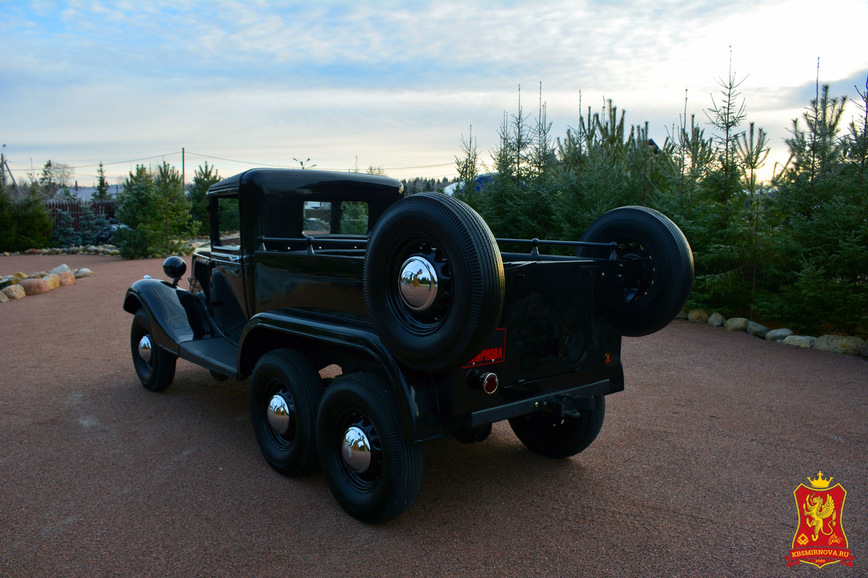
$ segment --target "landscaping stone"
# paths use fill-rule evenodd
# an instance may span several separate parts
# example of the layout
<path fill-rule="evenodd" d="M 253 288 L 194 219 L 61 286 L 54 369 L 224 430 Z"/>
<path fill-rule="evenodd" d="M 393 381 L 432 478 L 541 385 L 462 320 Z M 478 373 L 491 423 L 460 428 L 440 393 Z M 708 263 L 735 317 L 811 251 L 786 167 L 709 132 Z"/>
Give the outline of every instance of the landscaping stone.
<path fill-rule="evenodd" d="M 0 289 L 0 303 L 4 303 L 8 301 L 9 301 L 9 297 L 4 293 Z"/>
<path fill-rule="evenodd" d="M 793 331 L 787 328 L 781 328 L 779 329 L 770 330 L 765 336 L 766 340 L 781 342 L 786 338 L 793 335 Z"/>
<path fill-rule="evenodd" d="M 49 271 L 49 274 L 58 274 L 58 275 L 62 273 L 72 273 L 72 271 L 68 265 L 64 264 L 62 264 Z"/>
<path fill-rule="evenodd" d="M 23 288 L 26 295 L 29 296 L 47 293 L 51 290 L 48 283 L 44 279 L 30 278 L 21 281 L 18 285 Z"/>
<path fill-rule="evenodd" d="M 43 277 L 42 280 L 45 281 L 49 288 L 49 290 L 53 290 L 60 287 L 60 280 L 58 274 L 51 274 Z"/>
<path fill-rule="evenodd" d="M 810 336 L 792 335 L 783 339 L 783 343 L 789 345 L 808 349 L 813 347 L 818 338 Z"/>
<path fill-rule="evenodd" d="M 75 283 L 75 278 L 73 273 L 71 271 L 67 272 L 64 272 L 57 275 L 59 279 L 61 286 L 66 286 L 71 285 Z"/>
<path fill-rule="evenodd" d="M 726 320 L 720 313 L 714 312 L 709 316 L 708 321 L 709 325 L 711 325 L 715 327 L 719 327 L 725 324 Z"/>
<path fill-rule="evenodd" d="M 691 309 L 688 313 L 688 321 L 692 322 L 701 323 L 705 323 L 709 320 L 709 315 L 707 311 L 703 309 Z"/>
<path fill-rule="evenodd" d="M 852 336 L 830 335 L 822 335 L 815 343 L 813 348 L 834 353 L 841 353 L 861 356 L 866 345 L 864 340 L 858 337 Z"/>
<path fill-rule="evenodd" d="M 748 321 L 746 327 L 746 331 L 750 334 L 761 338 L 765 338 L 766 334 L 769 332 L 769 328 L 762 325 L 756 322 L 752 321 Z"/>
<path fill-rule="evenodd" d="M 741 317 L 734 317 L 727 320 L 724 325 L 725 328 L 730 331 L 746 331 L 747 327 L 748 319 Z"/>
<path fill-rule="evenodd" d="M 74 275 L 75 279 L 79 279 L 92 276 L 94 274 L 93 271 L 87 268 L 80 268 L 75 271 Z"/>
<path fill-rule="evenodd" d="M 3 294 L 10 299 L 20 299 L 25 297 L 26 293 L 23 287 L 18 284 L 3 288 L 2 291 Z"/>

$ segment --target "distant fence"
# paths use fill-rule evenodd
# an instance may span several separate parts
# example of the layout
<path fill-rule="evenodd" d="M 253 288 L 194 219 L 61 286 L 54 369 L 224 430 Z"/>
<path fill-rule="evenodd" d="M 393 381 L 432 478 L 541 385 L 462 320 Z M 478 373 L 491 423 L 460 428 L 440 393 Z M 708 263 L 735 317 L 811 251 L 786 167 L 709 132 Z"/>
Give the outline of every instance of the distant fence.
<path fill-rule="evenodd" d="M 73 226 L 76 231 L 82 230 L 80 225 L 83 203 L 78 200 L 61 200 L 55 199 L 45 201 L 45 207 L 50 214 L 56 228 L 60 224 L 61 216 L 61 212 L 65 211 L 71 216 L 74 222 Z M 118 204 L 116 199 L 109 200 L 99 200 L 88 203 L 95 216 L 97 217 L 101 216 L 108 220 L 115 217 Z"/>

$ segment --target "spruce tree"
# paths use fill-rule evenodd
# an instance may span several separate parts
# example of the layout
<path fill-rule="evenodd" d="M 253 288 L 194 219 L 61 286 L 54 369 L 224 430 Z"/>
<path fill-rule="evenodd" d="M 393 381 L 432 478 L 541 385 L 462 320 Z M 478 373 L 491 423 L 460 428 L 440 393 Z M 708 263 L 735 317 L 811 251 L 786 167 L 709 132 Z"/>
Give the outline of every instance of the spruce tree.
<path fill-rule="evenodd" d="M 96 190 L 96 192 L 92 195 L 91 200 L 101 201 L 110 199 L 109 191 L 109 187 L 102 161 L 100 161 L 97 173 L 98 179 Z"/>
<path fill-rule="evenodd" d="M 193 183 L 187 195 L 191 205 L 192 226 L 195 234 L 200 234 L 207 233 L 208 218 L 206 193 L 209 187 L 222 180 L 217 171 L 213 166 L 209 166 L 206 160 L 204 166 L 199 166 L 194 174 Z"/>

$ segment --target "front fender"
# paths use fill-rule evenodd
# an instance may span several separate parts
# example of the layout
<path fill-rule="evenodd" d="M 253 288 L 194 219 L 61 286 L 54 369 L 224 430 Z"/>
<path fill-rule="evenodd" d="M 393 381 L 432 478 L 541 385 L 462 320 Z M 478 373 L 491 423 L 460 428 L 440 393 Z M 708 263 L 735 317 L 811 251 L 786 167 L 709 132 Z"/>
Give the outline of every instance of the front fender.
<path fill-rule="evenodd" d="M 201 300 L 187 290 L 175 287 L 164 281 L 153 279 L 142 279 L 132 284 L 126 294 L 123 306 L 124 310 L 134 314 L 140 307 L 145 310 L 150 321 L 152 337 L 160 347 L 177 355 L 179 343 L 203 337 L 206 333 L 205 310 Z"/>

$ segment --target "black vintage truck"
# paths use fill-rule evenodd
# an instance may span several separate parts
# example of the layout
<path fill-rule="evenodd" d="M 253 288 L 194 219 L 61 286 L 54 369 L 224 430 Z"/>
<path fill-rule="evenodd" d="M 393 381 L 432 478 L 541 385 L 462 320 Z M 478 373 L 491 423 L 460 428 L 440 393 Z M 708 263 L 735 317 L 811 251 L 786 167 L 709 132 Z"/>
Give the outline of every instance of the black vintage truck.
<path fill-rule="evenodd" d="M 189 290 L 177 286 L 187 269 L 183 259 L 171 256 L 163 265 L 170 282 L 144 278 L 128 288 L 123 307 L 132 314 L 131 351 L 135 370 L 144 387 L 157 392 L 172 384 L 177 357 L 207 368 L 215 378 L 249 379 L 250 412 L 255 437 L 268 464 L 286 476 L 299 476 L 320 465 L 339 504 L 354 517 L 374 524 L 404 513 L 418 494 L 423 472 L 422 442 L 451 434 L 468 443 L 486 439 L 494 422 L 505 420 L 527 448 L 545 456 L 562 459 L 579 453 L 597 438 L 604 418 L 605 396 L 624 389 L 620 338 L 652 333 L 667 325 L 683 307 L 693 283 L 693 255 L 681 231 L 665 216 L 644 207 L 623 207 L 604 214 L 576 242 L 494 238 L 483 219 L 467 205 L 445 194 L 404 195 L 400 182 L 381 176 L 301 170 L 252 169 L 213 185 L 208 192 L 211 243 L 192 254 Z"/>

